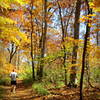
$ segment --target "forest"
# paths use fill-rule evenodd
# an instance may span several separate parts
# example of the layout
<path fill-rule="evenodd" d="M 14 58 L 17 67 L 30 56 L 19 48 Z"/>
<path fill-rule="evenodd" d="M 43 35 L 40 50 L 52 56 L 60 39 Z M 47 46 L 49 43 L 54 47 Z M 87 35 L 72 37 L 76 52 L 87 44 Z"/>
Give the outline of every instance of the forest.
<path fill-rule="evenodd" d="M 0 100 L 100 100 L 100 0 L 0 0 Z M 14 81 L 15 83 L 11 82 Z"/>

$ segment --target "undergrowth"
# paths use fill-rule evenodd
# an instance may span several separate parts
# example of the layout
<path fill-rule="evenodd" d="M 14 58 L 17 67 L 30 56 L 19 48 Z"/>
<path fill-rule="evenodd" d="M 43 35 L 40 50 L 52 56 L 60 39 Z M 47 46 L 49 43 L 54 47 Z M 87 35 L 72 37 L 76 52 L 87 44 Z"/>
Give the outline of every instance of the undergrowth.
<path fill-rule="evenodd" d="M 35 83 L 32 85 L 33 91 L 34 91 L 39 95 L 48 95 L 49 93 L 49 92 L 42 83 Z"/>

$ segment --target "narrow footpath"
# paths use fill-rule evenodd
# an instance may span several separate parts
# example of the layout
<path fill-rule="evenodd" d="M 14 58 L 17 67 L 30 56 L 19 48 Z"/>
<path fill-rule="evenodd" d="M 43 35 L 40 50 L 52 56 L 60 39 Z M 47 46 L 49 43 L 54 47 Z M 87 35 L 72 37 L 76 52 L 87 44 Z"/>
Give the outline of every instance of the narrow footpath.
<path fill-rule="evenodd" d="M 73 88 L 73 89 L 62 87 L 64 88 L 58 89 L 53 89 L 49 90 L 50 92 L 50 94 L 45 96 L 40 96 L 36 94 L 38 93 L 33 92 L 31 86 L 31 84 L 28 88 L 26 85 L 25 87 L 22 81 L 19 81 L 16 91 L 16 93 L 12 93 L 11 91 L 11 87 L 9 86 L 0 86 L 0 100 L 79 100 L 79 88 Z M 85 90 L 84 93 L 84 100 L 100 100 L 100 91 L 92 89 L 88 90 Z"/>

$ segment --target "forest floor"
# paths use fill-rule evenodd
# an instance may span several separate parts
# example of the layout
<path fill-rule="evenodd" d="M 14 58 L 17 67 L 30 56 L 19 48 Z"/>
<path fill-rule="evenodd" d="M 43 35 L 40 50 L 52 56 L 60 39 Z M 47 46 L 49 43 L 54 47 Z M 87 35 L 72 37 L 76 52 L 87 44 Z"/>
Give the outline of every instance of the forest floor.
<path fill-rule="evenodd" d="M 45 96 L 41 96 L 37 95 L 34 91 L 33 93 L 31 86 L 27 87 L 25 87 L 25 86 L 21 84 L 16 90 L 16 91 L 15 95 L 14 93 L 11 93 L 11 89 L 10 86 L 0 86 L 0 100 L 79 100 L 79 88 L 74 88 L 72 89 L 64 87 L 59 89 L 52 89 L 48 90 L 50 91 L 50 94 Z M 99 91 L 96 89 L 85 89 L 84 94 L 84 100 L 100 100 L 100 91 Z"/>

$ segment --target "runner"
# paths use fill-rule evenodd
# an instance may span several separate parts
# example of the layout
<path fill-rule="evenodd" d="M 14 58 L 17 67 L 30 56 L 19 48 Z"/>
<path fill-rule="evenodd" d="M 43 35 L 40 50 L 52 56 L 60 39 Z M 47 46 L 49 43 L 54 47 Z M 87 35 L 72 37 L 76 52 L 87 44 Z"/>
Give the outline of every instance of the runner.
<path fill-rule="evenodd" d="M 18 75 L 15 71 L 15 69 L 12 69 L 14 70 L 10 73 L 11 83 L 11 92 L 15 93 L 16 87 L 17 84 L 16 79 L 18 76 Z"/>

